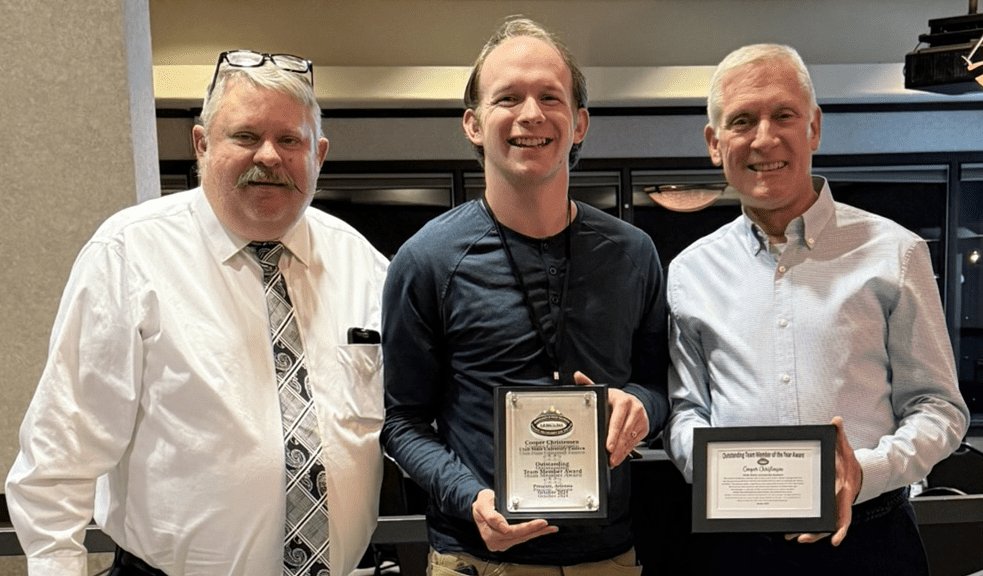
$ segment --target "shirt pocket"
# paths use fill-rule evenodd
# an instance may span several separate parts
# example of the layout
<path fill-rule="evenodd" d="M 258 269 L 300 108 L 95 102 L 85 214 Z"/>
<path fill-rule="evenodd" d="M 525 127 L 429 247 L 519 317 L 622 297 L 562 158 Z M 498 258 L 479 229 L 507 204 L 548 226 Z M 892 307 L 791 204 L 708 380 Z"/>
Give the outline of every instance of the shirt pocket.
<path fill-rule="evenodd" d="M 338 360 L 343 369 L 345 380 L 342 384 L 343 393 L 356 417 L 365 419 L 382 421 L 384 417 L 382 370 L 382 353 L 380 344 L 350 344 L 337 346 Z"/>

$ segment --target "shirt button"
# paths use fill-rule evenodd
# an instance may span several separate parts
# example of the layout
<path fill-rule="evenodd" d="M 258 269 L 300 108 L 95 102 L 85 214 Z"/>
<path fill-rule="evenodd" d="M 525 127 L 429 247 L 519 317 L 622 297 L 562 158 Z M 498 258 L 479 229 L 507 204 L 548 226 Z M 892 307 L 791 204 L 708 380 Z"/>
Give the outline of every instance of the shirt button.
<path fill-rule="evenodd" d="M 815 239 L 813 238 L 808 238 L 807 241 L 807 243 L 810 247 L 814 245 L 815 243 Z"/>
<path fill-rule="evenodd" d="M 783 318 L 779 320 L 779 326 L 785 328 L 783 327 L 787 327 L 788 323 L 789 322 L 785 319 Z"/>
<path fill-rule="evenodd" d="M 544 252 L 548 252 L 549 250 L 549 243 L 547 242 L 542 242 L 542 249 Z"/>
<path fill-rule="evenodd" d="M 550 266 L 548 270 L 550 275 L 556 275 L 557 271 L 557 268 L 553 266 Z"/>
<path fill-rule="evenodd" d="M 787 383 L 788 383 L 792 380 L 791 379 L 790 375 L 786 373 L 787 374 L 782 374 L 781 378 L 782 382 Z"/>
<path fill-rule="evenodd" d="M 555 295 L 550 298 L 551 303 L 556 304 L 560 301 L 559 300 L 558 296 Z"/>
<path fill-rule="evenodd" d="M 786 266 L 782 265 L 781 264 L 778 268 L 779 273 L 780 273 L 784 274 L 787 270 Z"/>

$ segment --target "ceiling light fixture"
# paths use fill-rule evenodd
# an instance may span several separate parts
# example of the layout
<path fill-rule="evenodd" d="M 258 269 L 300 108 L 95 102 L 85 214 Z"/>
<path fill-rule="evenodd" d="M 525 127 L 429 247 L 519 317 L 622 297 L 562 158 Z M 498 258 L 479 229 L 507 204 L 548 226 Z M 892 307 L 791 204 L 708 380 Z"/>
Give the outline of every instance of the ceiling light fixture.
<path fill-rule="evenodd" d="M 678 212 L 693 212 L 701 210 L 711 205 L 723 196 L 728 186 L 722 182 L 713 184 L 670 184 L 649 186 L 642 189 L 653 202 L 667 209 Z"/>

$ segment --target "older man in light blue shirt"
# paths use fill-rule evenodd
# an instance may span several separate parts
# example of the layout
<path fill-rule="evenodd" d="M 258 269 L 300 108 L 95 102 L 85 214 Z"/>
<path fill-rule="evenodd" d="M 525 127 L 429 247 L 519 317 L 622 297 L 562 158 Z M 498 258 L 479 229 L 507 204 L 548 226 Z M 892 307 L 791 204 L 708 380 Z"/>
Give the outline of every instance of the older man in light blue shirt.
<path fill-rule="evenodd" d="M 688 481 L 692 481 L 693 428 L 711 426 L 836 424 L 838 429 L 837 470 L 838 527 L 831 539 L 818 535 L 714 534 L 696 539 L 703 559 L 697 573 L 734 573 L 767 563 L 771 572 L 845 574 L 927 574 L 927 564 L 907 499 L 906 486 L 922 478 L 958 445 L 968 426 L 968 410 L 960 395 L 942 309 L 925 241 L 896 223 L 834 201 L 824 179 L 811 176 L 811 156 L 820 143 L 821 115 L 805 65 L 791 47 L 758 44 L 737 50 L 720 63 L 712 81 L 706 139 L 711 157 L 741 196 L 743 215 L 689 247 L 670 264 L 667 300 L 670 307 L 670 394 L 674 409 L 666 433 L 668 451 Z"/>

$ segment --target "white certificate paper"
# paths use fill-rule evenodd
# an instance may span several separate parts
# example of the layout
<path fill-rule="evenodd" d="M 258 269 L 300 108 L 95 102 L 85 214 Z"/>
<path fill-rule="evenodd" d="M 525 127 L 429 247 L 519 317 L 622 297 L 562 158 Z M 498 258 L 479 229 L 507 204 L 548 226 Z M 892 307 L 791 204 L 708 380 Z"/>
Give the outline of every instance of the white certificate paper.
<path fill-rule="evenodd" d="M 821 444 L 819 440 L 799 440 L 795 441 L 743 442 L 715 442 L 707 447 L 707 519 L 788 518 L 817 518 L 821 516 Z"/>

